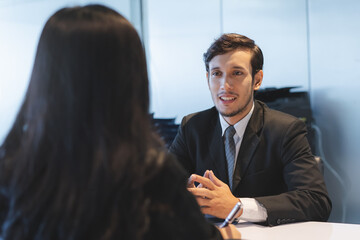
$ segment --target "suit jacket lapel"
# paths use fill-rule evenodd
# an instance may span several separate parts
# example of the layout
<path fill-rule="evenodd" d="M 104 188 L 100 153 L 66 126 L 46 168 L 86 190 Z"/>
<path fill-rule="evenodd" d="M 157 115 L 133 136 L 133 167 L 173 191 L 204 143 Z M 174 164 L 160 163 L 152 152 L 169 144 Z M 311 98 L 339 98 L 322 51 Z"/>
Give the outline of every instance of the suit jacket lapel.
<path fill-rule="evenodd" d="M 212 119 L 213 122 L 211 126 L 213 126 L 213 131 L 209 130 L 210 135 L 208 138 L 210 148 L 208 149 L 210 150 L 211 164 L 215 166 L 216 167 L 212 169 L 214 172 L 215 176 L 221 180 L 222 181 L 228 184 L 228 177 L 226 161 L 225 154 L 224 145 L 222 137 L 221 125 L 219 120 L 219 116 L 217 113 L 216 118 Z"/>
<path fill-rule="evenodd" d="M 251 161 L 254 153 L 257 147 L 260 140 L 260 133 L 264 123 L 263 118 L 263 109 L 261 105 L 255 100 L 255 106 L 254 111 L 249 121 L 244 134 L 237 159 L 233 180 L 233 190 L 235 190 L 241 181 L 241 178 L 245 175 Z"/>

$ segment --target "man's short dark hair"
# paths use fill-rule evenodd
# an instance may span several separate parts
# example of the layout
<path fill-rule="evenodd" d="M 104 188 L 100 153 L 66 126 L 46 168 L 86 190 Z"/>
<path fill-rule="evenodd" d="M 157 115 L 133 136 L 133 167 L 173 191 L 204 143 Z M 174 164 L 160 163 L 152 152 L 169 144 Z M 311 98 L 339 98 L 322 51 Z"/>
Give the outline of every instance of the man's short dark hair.
<path fill-rule="evenodd" d="M 259 71 L 263 69 L 263 55 L 261 49 L 256 45 L 254 40 L 242 35 L 234 33 L 227 33 L 229 34 L 224 34 L 214 41 L 214 42 L 203 56 L 207 73 L 209 70 L 209 63 L 215 56 L 225 54 L 232 51 L 237 50 L 249 50 L 252 54 L 251 60 L 252 74 L 252 78 Z"/>

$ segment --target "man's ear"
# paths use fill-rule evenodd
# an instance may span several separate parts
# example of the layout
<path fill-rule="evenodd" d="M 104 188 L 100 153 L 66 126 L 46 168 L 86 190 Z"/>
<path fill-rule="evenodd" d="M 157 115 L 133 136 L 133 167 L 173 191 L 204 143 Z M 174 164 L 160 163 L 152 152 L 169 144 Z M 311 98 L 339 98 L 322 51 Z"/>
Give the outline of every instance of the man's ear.
<path fill-rule="evenodd" d="M 260 87 L 262 83 L 263 77 L 263 70 L 260 70 L 255 74 L 254 79 L 254 90 L 258 90 Z"/>

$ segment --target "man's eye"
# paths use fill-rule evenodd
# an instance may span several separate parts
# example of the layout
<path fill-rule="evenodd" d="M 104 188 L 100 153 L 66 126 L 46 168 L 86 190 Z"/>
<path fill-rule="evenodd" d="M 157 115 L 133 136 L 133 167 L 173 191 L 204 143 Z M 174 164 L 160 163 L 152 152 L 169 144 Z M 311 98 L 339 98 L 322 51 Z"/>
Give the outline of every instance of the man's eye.
<path fill-rule="evenodd" d="M 213 72 L 211 75 L 215 77 L 216 76 L 220 76 L 222 74 L 219 72 Z"/>
<path fill-rule="evenodd" d="M 234 75 L 241 75 L 244 74 L 240 71 L 234 71 Z"/>

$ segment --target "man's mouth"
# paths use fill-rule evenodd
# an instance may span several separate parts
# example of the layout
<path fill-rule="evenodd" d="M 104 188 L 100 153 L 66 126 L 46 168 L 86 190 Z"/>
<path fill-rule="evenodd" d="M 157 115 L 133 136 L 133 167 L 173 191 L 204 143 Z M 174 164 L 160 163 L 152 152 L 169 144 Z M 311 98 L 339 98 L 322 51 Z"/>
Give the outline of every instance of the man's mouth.
<path fill-rule="evenodd" d="M 221 99 L 219 100 L 226 101 L 233 101 L 237 98 L 235 97 L 228 97 L 223 96 L 219 97 Z"/>

